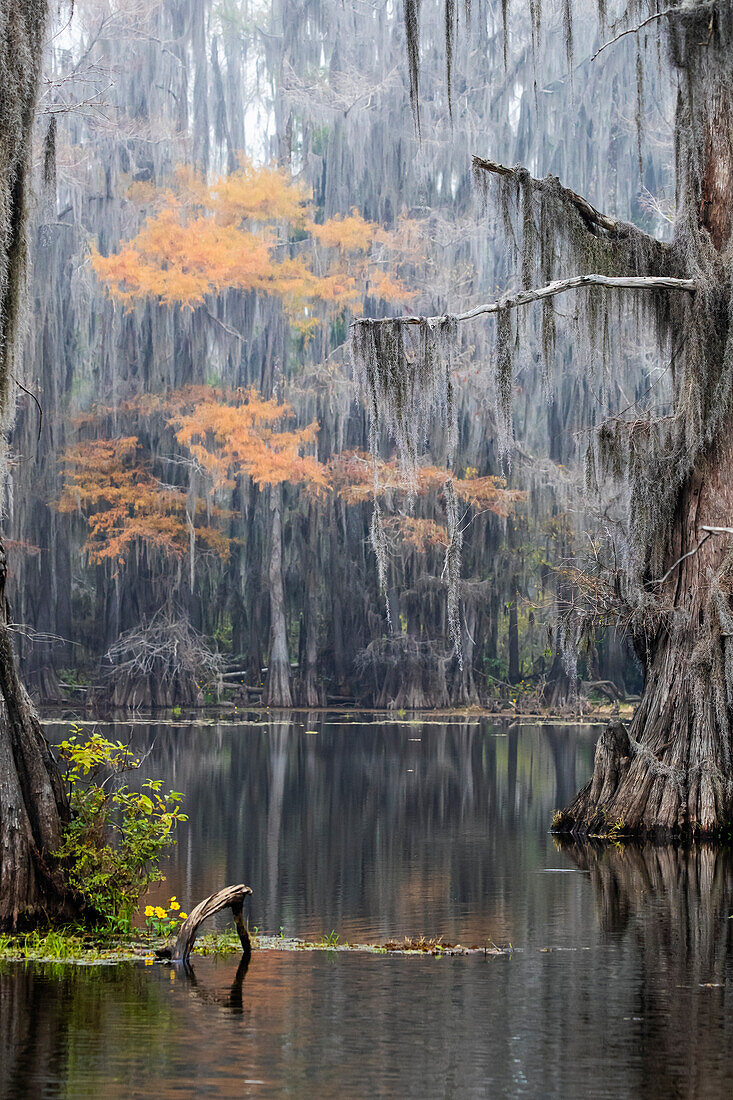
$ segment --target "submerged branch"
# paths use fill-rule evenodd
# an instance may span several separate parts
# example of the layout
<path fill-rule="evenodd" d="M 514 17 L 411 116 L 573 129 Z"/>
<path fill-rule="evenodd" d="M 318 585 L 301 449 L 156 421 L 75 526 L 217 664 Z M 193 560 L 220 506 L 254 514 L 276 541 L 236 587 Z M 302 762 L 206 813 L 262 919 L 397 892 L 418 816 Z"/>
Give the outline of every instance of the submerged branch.
<path fill-rule="evenodd" d="M 509 292 L 496 301 L 480 305 L 464 313 L 453 315 L 451 319 L 456 322 L 467 321 L 486 314 L 493 314 L 552 297 L 570 290 L 585 287 L 598 287 L 614 289 L 651 290 L 681 290 L 694 293 L 697 288 L 696 280 L 657 276 L 638 276 L 610 277 L 597 274 L 587 274 L 554 281 L 543 287 Z M 445 317 L 425 317 L 406 315 L 401 317 L 371 318 L 361 318 L 352 322 L 352 327 L 357 325 L 402 324 L 419 325 L 427 321 L 428 325 L 438 325 Z"/>

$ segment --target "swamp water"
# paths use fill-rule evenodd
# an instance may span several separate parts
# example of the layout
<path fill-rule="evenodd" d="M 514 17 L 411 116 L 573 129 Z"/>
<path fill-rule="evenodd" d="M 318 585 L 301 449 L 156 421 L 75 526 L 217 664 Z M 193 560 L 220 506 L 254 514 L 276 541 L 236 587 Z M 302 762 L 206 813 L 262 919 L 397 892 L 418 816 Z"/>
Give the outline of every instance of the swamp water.
<path fill-rule="evenodd" d="M 185 909 L 224 884 L 244 881 L 253 887 L 248 920 L 264 932 L 319 939 L 333 931 L 345 942 L 377 942 L 422 934 L 464 944 L 513 945 L 512 954 L 440 958 L 341 952 L 255 951 L 243 982 L 235 956 L 196 959 L 191 973 L 160 965 L 0 964 L 0 1097 L 279 1096 L 316 1097 L 720 1097 L 733 1095 L 733 860 L 726 849 L 559 848 L 547 830 L 553 813 L 590 774 L 596 727 L 496 723 L 485 719 L 406 723 L 294 713 L 290 720 L 266 723 L 100 723 L 100 730 L 148 752 L 144 771 L 183 793 L 189 818 L 155 899 L 178 895 Z M 66 734 L 69 723 L 47 725 L 51 739 Z"/>

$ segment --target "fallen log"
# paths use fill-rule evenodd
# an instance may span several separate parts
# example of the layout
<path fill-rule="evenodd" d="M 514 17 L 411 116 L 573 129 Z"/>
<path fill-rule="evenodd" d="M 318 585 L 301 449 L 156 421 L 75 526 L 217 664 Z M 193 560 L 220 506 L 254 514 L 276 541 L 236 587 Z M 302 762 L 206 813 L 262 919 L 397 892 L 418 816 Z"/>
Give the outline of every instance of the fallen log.
<path fill-rule="evenodd" d="M 581 692 L 586 694 L 591 691 L 597 691 L 603 694 L 612 702 L 625 702 L 626 699 L 624 694 L 613 681 L 603 680 L 596 680 L 594 681 L 581 681 Z"/>
<path fill-rule="evenodd" d="M 251 954 L 251 944 L 243 918 L 243 904 L 246 897 L 252 893 L 251 888 L 243 884 L 226 887 L 205 899 L 194 908 L 182 925 L 171 957 L 172 961 L 186 963 L 193 947 L 200 925 L 209 917 L 226 908 L 231 908 L 235 924 L 242 946 L 243 953 L 248 959 Z"/>

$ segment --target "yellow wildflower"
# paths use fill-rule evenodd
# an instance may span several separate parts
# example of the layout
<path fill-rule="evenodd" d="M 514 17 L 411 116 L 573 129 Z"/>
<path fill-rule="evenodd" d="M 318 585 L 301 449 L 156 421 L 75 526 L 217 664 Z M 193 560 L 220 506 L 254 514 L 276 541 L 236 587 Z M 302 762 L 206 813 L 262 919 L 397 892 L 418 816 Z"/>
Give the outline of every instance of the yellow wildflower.
<path fill-rule="evenodd" d="M 159 919 L 163 919 L 167 917 L 167 911 L 158 905 L 155 909 L 155 916 L 159 918 Z"/>
<path fill-rule="evenodd" d="M 145 965 L 152 965 L 154 961 L 153 956 L 146 956 L 144 960 Z"/>
<path fill-rule="evenodd" d="M 181 912 L 180 915 L 180 919 L 182 920 L 186 920 L 188 915 L 184 912 Z"/>
<path fill-rule="evenodd" d="M 146 917 L 150 917 L 154 915 L 154 907 L 150 905 L 146 905 L 144 914 Z"/>
<path fill-rule="evenodd" d="M 175 895 L 170 898 L 170 902 L 172 903 L 176 901 L 177 899 L 177 895 L 176 897 Z"/>
<path fill-rule="evenodd" d="M 176 911 L 180 909 L 180 905 L 177 901 L 173 900 L 172 900 L 169 907 L 171 911 Z"/>

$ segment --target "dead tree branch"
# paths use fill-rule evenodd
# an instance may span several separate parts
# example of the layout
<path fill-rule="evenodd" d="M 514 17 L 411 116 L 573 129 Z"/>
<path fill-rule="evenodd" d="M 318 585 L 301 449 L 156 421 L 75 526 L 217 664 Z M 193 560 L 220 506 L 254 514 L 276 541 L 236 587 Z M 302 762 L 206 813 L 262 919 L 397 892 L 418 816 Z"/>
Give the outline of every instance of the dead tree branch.
<path fill-rule="evenodd" d="M 728 534 L 733 535 L 733 528 L 717 526 L 701 525 L 701 530 L 705 531 L 706 533 L 696 546 L 677 559 L 664 575 L 663 577 L 653 583 L 661 585 L 666 581 L 677 566 L 683 561 L 697 553 L 709 538 L 714 534 Z"/>
<path fill-rule="evenodd" d="M 226 908 L 231 908 L 244 955 L 249 956 L 251 952 L 251 945 L 242 914 L 244 899 L 253 892 L 251 888 L 243 884 L 239 884 L 227 887 L 206 898 L 195 907 L 181 926 L 172 955 L 172 961 L 186 963 L 194 944 L 200 925 L 209 917 Z"/>
<path fill-rule="evenodd" d="M 612 277 L 595 274 L 586 274 L 551 282 L 544 287 L 508 292 L 496 301 L 480 305 L 471 310 L 454 316 L 453 320 L 460 322 L 471 320 L 482 315 L 499 313 L 503 310 L 516 308 L 537 301 L 546 299 L 570 290 L 586 287 L 598 287 L 610 289 L 655 290 L 681 290 L 692 293 L 698 288 L 694 280 L 659 276 L 634 276 Z M 425 318 L 418 316 L 405 315 L 400 317 L 375 318 L 359 318 L 351 326 L 362 324 L 392 324 L 396 323 L 418 325 L 424 322 L 436 325 L 447 318 L 438 316 Z"/>
<path fill-rule="evenodd" d="M 668 17 L 678 16 L 686 10 L 678 5 L 653 13 L 639 23 L 631 27 L 624 29 L 613 38 L 604 42 L 589 60 L 592 62 L 608 47 L 614 44 L 627 35 L 637 33 L 645 27 L 655 21 Z M 698 4 L 696 8 L 713 8 L 713 3 L 706 4 Z"/>
<path fill-rule="evenodd" d="M 678 558 L 660 579 L 651 583 L 662 585 L 666 581 L 676 568 L 683 561 L 697 553 L 711 536 L 712 532 L 709 528 L 702 528 L 707 532 L 696 546 Z"/>

